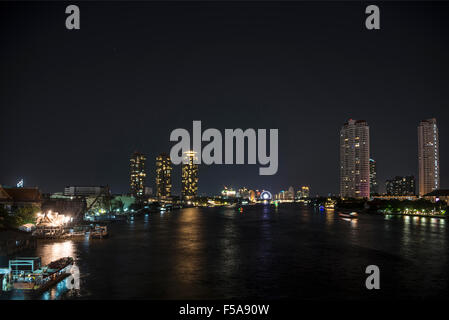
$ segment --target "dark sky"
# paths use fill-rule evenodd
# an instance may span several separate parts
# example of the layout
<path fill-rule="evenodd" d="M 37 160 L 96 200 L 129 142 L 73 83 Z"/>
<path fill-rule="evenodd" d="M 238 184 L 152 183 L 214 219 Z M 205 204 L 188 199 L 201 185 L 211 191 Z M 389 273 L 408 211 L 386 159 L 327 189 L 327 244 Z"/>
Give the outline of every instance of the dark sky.
<path fill-rule="evenodd" d="M 275 192 L 290 186 L 310 185 L 313 194 L 339 193 L 339 128 L 350 118 L 367 120 L 370 126 L 371 156 L 377 161 L 379 182 L 396 175 L 417 175 L 417 124 L 422 119 L 436 117 L 439 125 L 442 188 L 449 188 L 449 134 L 449 3 L 381 3 L 381 31 L 367 31 L 364 25 L 366 4 L 355 2 L 282 3 L 154 2 L 123 3 L 119 2 L 79 3 L 81 11 L 81 31 L 65 30 L 65 3 L 5 3 L 0 4 L 0 81 L 1 131 L 0 184 L 13 185 L 23 177 L 27 186 L 39 186 L 44 193 L 62 191 L 65 185 L 110 185 L 114 193 L 128 192 L 129 157 L 136 149 L 148 155 L 148 184 L 154 185 L 154 158 L 158 153 L 171 151 L 170 132 L 177 127 L 191 130 L 192 120 L 201 120 L 204 128 L 279 128 L 279 172 L 273 176 L 258 176 L 258 165 L 200 166 L 200 193 L 215 194 L 225 185 L 265 188 Z M 180 191 L 180 167 L 175 167 L 174 192 Z"/>

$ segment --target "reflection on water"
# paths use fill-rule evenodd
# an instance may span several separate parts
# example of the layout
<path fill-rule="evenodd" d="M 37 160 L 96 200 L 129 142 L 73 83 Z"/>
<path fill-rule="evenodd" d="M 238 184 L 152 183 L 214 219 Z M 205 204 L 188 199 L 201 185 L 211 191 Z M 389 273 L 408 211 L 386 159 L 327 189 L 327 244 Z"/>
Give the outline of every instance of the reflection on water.
<path fill-rule="evenodd" d="M 178 281 L 188 286 L 195 282 L 197 279 L 197 271 L 201 266 L 204 255 L 202 251 L 203 248 L 206 244 L 201 241 L 202 233 L 201 219 L 196 208 L 187 208 L 189 209 L 181 210 L 177 216 L 178 221 L 176 230 L 174 230 L 175 234 L 177 253 L 175 257 L 174 273 L 177 277 Z"/>
<path fill-rule="evenodd" d="M 57 300 L 62 298 L 64 294 L 66 294 L 69 290 L 66 285 L 66 281 L 64 280 L 60 282 L 55 286 L 49 290 L 43 293 L 41 297 L 42 300 Z"/>
<path fill-rule="evenodd" d="M 326 211 L 326 225 L 331 226 L 333 224 L 334 220 L 334 209 L 329 209 L 327 210 Z"/>
<path fill-rule="evenodd" d="M 55 242 L 39 240 L 38 247 L 35 252 L 32 253 L 33 256 L 41 257 L 41 264 L 44 266 L 55 260 L 68 256 L 76 258 L 78 256 L 77 251 L 77 245 L 73 240 L 61 241 L 55 241 Z M 69 290 L 66 285 L 66 280 L 61 281 L 46 291 L 38 293 L 30 291 L 14 291 L 6 293 L 2 298 L 14 300 L 34 299 L 55 300 L 67 297 L 74 296 L 78 294 L 77 290 Z"/>
<path fill-rule="evenodd" d="M 37 298 L 46 299 L 197 299 L 246 298 L 374 299 L 364 288 L 364 268 L 373 263 L 381 268 L 383 285 L 374 298 L 449 298 L 448 255 L 448 230 L 444 218 L 360 214 L 358 219 L 341 218 L 334 212 L 294 206 L 282 207 L 245 207 L 242 211 L 232 208 L 188 208 L 176 211 L 138 216 L 131 222 L 118 222 L 109 225 L 110 238 L 99 240 L 73 240 L 53 242 L 40 241 L 38 249 L 28 255 L 41 256 L 43 265 L 65 256 L 73 256 L 81 274 L 80 291 L 68 290 L 64 281 Z M 28 297 L 16 293 L 9 299 L 23 299 Z"/>
<path fill-rule="evenodd" d="M 38 248 L 36 252 L 36 256 L 40 256 L 41 258 L 42 265 L 46 265 L 53 261 L 63 257 L 76 257 L 76 248 L 74 244 L 73 240 L 68 240 L 61 242 L 54 242 L 44 241 L 40 242 Z"/>

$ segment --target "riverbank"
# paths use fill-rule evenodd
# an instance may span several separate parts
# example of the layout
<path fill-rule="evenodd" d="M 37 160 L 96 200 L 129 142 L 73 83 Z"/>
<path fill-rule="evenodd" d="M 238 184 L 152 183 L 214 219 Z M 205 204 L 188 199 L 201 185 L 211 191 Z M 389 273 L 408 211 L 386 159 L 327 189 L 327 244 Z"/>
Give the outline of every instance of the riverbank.
<path fill-rule="evenodd" d="M 421 217 L 425 217 L 442 219 L 446 219 L 448 217 L 445 215 L 440 215 L 424 214 L 420 214 L 402 213 L 382 213 L 383 215 L 387 215 L 404 216 Z"/>
<path fill-rule="evenodd" d="M 8 230 L 0 230 L 0 256 L 6 256 L 16 254 L 22 251 L 30 249 L 35 249 L 37 244 L 36 238 L 29 233 L 18 230 L 6 229 Z"/>

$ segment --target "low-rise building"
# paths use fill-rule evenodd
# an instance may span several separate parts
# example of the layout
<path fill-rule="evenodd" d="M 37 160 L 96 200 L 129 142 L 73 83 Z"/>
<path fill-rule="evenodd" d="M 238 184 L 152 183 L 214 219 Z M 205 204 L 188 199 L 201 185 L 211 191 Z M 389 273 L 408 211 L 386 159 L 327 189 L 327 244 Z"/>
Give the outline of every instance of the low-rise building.
<path fill-rule="evenodd" d="M 41 194 L 37 187 L 30 187 L 24 188 L 8 187 L 0 186 L 0 206 L 4 207 L 8 213 L 12 213 L 16 210 L 22 207 L 35 207 L 40 209 L 42 201 Z"/>
<path fill-rule="evenodd" d="M 444 201 L 448 204 L 449 204 L 449 190 L 445 189 L 438 189 L 424 195 L 424 198 L 433 202 Z"/>
<path fill-rule="evenodd" d="M 109 194 L 110 192 L 109 188 L 106 186 L 66 186 L 64 190 L 64 196 L 93 196 L 103 194 Z"/>
<path fill-rule="evenodd" d="M 415 177 L 413 176 L 397 176 L 392 179 L 386 181 L 386 189 L 387 195 L 396 196 L 406 196 L 415 195 L 416 193 L 416 188 Z"/>

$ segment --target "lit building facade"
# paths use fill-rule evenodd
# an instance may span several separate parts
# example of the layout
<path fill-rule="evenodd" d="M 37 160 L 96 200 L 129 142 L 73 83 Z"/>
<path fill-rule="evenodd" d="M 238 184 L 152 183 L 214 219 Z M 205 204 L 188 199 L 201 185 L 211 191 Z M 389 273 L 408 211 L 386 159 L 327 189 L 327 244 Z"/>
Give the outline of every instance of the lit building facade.
<path fill-rule="evenodd" d="M 415 195 L 416 191 L 416 184 L 414 176 L 397 176 L 394 178 L 386 181 L 386 192 L 388 196 L 411 196 Z"/>
<path fill-rule="evenodd" d="M 291 186 L 287 189 L 289 190 L 283 190 L 278 193 L 279 194 L 275 194 L 275 198 L 276 200 L 285 201 L 292 201 L 295 199 L 295 195 L 294 190 L 292 186 Z"/>
<path fill-rule="evenodd" d="M 146 156 L 138 152 L 135 152 L 132 156 L 130 160 L 130 187 L 132 195 L 137 199 L 141 199 L 144 197 L 145 189 L 145 180 L 146 176 L 145 169 Z"/>
<path fill-rule="evenodd" d="M 224 189 L 221 191 L 221 195 L 223 199 L 236 198 L 237 196 L 237 192 L 232 188 L 225 186 L 224 185 Z"/>
<path fill-rule="evenodd" d="M 310 188 L 307 186 L 302 186 L 301 189 L 301 197 L 304 198 L 309 198 L 310 196 Z"/>
<path fill-rule="evenodd" d="M 250 199 L 250 190 L 249 190 L 245 187 L 241 187 L 238 191 L 238 197 L 246 199 Z"/>
<path fill-rule="evenodd" d="M 369 161 L 370 177 L 370 194 L 373 195 L 378 194 L 379 190 L 378 192 L 377 173 L 376 162 L 374 159 L 370 159 Z"/>
<path fill-rule="evenodd" d="M 64 196 L 93 196 L 103 194 L 110 194 L 110 192 L 109 187 L 105 186 L 66 186 L 64 190 Z"/>
<path fill-rule="evenodd" d="M 307 186 L 302 186 L 296 193 L 296 199 L 310 198 L 310 188 Z"/>
<path fill-rule="evenodd" d="M 419 196 L 421 197 L 428 193 L 432 192 L 434 190 L 439 189 L 440 185 L 439 158 L 439 144 L 438 129 L 436 123 L 436 118 L 421 121 L 418 127 L 418 151 L 419 173 Z"/>
<path fill-rule="evenodd" d="M 366 121 L 362 120 L 355 120 L 351 119 L 344 124 L 340 131 L 340 195 L 344 198 L 369 198 L 370 194 L 370 171 L 369 156 L 370 152 L 369 139 L 369 127 Z"/>
<path fill-rule="evenodd" d="M 256 202 L 257 200 L 256 192 L 254 190 L 250 190 L 249 193 L 249 198 L 251 202 Z"/>
<path fill-rule="evenodd" d="M 198 189 L 198 164 L 196 164 L 197 158 L 196 152 L 192 151 L 184 152 L 184 157 L 182 167 L 182 196 L 183 200 L 190 200 L 194 199 L 197 195 Z"/>
<path fill-rule="evenodd" d="M 172 169 L 172 164 L 169 154 L 163 153 L 156 157 L 156 197 L 160 199 L 165 199 L 171 197 L 172 183 L 171 179 Z"/>
<path fill-rule="evenodd" d="M 293 201 L 295 197 L 295 194 L 293 186 L 290 186 L 288 189 L 287 194 L 288 200 L 289 200 Z"/>

